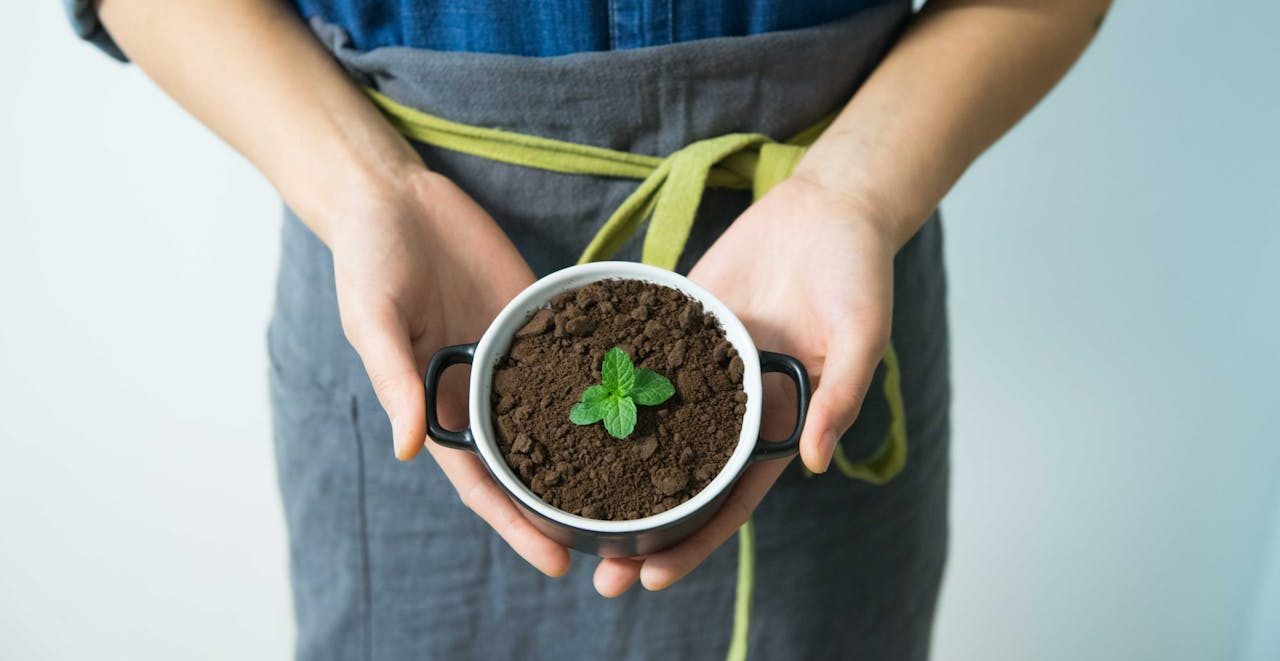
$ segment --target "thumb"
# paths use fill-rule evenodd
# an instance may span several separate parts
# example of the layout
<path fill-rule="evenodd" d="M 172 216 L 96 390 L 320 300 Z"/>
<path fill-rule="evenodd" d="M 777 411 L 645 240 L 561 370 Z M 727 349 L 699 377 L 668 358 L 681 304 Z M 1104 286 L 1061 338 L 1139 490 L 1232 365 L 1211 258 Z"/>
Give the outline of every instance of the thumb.
<path fill-rule="evenodd" d="M 826 472 L 837 442 L 853 423 L 857 417 L 876 368 L 884 353 L 887 342 L 860 329 L 854 329 L 836 333 L 832 338 L 816 389 L 810 404 L 809 412 L 801 440 L 800 455 L 805 467 L 816 474 Z"/>
<path fill-rule="evenodd" d="M 344 323 L 348 339 L 361 358 L 379 402 L 387 413 L 392 427 L 394 452 L 400 461 L 408 461 L 418 454 L 424 445 L 426 432 L 424 383 L 417 369 L 411 342 L 406 326 L 392 308 L 379 311 L 362 313 L 350 323 Z"/>

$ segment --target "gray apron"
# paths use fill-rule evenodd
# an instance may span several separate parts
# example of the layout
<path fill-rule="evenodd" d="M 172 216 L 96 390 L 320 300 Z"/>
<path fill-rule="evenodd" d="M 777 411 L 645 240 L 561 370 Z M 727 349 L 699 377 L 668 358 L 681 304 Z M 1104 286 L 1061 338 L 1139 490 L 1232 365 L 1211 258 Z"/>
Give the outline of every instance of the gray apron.
<path fill-rule="evenodd" d="M 342 335 L 329 250 L 290 213 L 285 215 L 276 304 L 269 332 L 274 430 L 279 479 L 289 531 L 299 659 L 719 659 L 726 653 L 731 631 L 737 559 L 736 539 L 728 542 L 687 578 L 661 593 L 636 590 L 607 601 L 592 588 L 593 558 L 577 555 L 567 577 L 550 580 L 528 565 L 463 504 L 429 456 L 404 465 L 392 456 L 390 429 L 357 356 Z M 358 53 L 339 28 L 315 20 L 312 27 L 352 76 L 400 102 L 448 119 L 650 155 L 666 155 L 693 141 L 728 133 L 759 132 L 784 140 L 840 107 L 873 68 L 910 15 L 910 2 L 895 1 L 831 24 L 806 29 L 631 50 L 539 58 L 387 48 Z M 949 394 L 941 228 L 933 217 L 896 257 L 893 339 L 901 361 L 909 443 L 907 468 L 886 486 L 871 486 L 832 472 L 807 478 L 794 461 L 755 512 L 757 563 L 749 653 L 751 659 L 925 659 L 946 550 Z M 454 180 L 494 217 L 539 276 L 569 265 L 637 182 L 544 172 L 419 145 L 425 163 Z M 751 200 L 747 191 L 708 190 L 679 268 L 686 271 Z M 861 461 L 876 451 L 889 424 L 887 404 L 872 396 L 843 443 L 850 460 Z M 618 257 L 637 260 L 638 237 Z M 879 373 L 870 393 L 882 392 Z"/>

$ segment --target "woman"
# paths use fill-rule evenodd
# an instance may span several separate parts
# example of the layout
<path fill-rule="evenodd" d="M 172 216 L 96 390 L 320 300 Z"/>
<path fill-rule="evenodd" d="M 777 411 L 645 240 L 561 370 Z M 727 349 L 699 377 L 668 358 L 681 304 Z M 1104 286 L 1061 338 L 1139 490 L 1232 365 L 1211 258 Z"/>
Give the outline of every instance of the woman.
<path fill-rule="evenodd" d="M 802 8 L 771 0 L 714 0 L 700 3 L 563 1 L 455 4 L 435 0 L 67 0 L 79 31 L 117 56 L 126 53 L 178 101 L 247 157 L 274 183 L 288 208 L 270 354 L 280 481 L 291 538 L 299 658 L 715 658 L 730 648 L 736 569 L 733 544 L 724 544 L 754 512 L 759 565 L 750 633 L 738 626 L 731 657 L 924 659 L 945 555 L 948 399 L 940 225 L 933 210 L 966 166 L 1051 88 L 1088 43 L 1108 2 L 932 0 L 917 16 L 905 0 L 829 0 Z M 374 87 L 392 100 L 453 121 L 662 157 L 710 137 L 756 131 L 782 141 L 838 112 L 790 175 L 754 202 L 743 191 L 707 190 L 678 268 L 730 304 L 761 346 L 802 357 L 817 384 L 800 456 L 805 469 L 819 473 L 875 456 L 891 420 L 879 364 L 891 340 L 899 357 L 910 456 L 903 471 L 883 486 L 835 475 L 806 476 L 798 465 L 775 461 L 753 467 L 706 528 L 678 546 L 648 557 L 572 563 L 567 549 L 542 536 L 515 509 L 472 456 L 425 442 L 424 360 L 441 345 L 475 340 L 502 305 L 539 275 L 572 263 L 635 181 L 553 173 L 405 140 L 360 87 Z M 460 379 L 442 385 L 447 421 L 462 424 Z M 401 462 L 427 447 L 435 461 Z"/>

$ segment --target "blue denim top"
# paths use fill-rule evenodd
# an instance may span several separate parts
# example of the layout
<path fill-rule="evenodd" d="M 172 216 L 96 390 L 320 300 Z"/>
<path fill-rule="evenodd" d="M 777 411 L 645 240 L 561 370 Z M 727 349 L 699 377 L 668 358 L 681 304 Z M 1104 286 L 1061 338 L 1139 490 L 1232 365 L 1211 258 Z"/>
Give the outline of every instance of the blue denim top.
<path fill-rule="evenodd" d="M 363 50 L 390 45 L 446 50 L 548 56 L 579 52 L 638 48 L 713 37 L 743 35 L 807 27 L 842 18 L 880 0 L 806 0 L 802 2 L 773 0 L 468 0 L 459 3 L 435 0 L 292 0 L 303 17 L 319 16 L 346 29 L 356 47 Z"/>
<path fill-rule="evenodd" d="M 359 50 L 367 50 L 382 46 L 405 46 L 443 50 L 500 53 L 531 56 L 552 56 L 576 52 L 638 48 L 713 37 L 744 35 L 808 27 L 842 18 L 882 0 L 676 0 L 419 0 L 291 0 L 303 18 L 319 17 L 346 30 Z M 92 0 L 63 0 L 77 33 L 119 59 L 125 59 L 97 19 Z"/>

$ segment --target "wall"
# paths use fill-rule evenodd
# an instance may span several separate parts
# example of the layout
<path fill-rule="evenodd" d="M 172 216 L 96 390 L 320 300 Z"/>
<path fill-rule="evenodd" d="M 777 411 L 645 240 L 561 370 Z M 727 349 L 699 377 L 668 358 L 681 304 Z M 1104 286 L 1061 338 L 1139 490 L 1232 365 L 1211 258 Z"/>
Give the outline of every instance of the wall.
<path fill-rule="evenodd" d="M 25 3 L 0 51 L 9 68 L 0 105 L 0 355 L 0 659 L 281 659 L 289 655 L 292 642 L 283 521 L 275 487 L 266 398 L 264 330 L 271 300 L 279 203 L 269 187 L 248 165 L 169 101 L 134 68 L 118 65 L 71 39 L 58 2 Z"/>
<path fill-rule="evenodd" d="M 1280 442 L 1277 431 L 1280 310 L 1276 288 L 1280 280 L 1280 131 L 1280 88 L 1274 82 L 1280 47 L 1272 27 L 1280 17 L 1274 3 L 1230 11 L 1211 3 L 1162 3 L 1118 2 L 1090 52 L 1048 100 L 975 166 L 947 199 L 956 375 L 954 540 L 936 646 L 940 659 L 1191 660 L 1235 658 L 1246 644 L 1268 527 L 1275 519 Z"/>
<path fill-rule="evenodd" d="M 1268 120 L 1280 115 L 1275 73 L 1280 6 L 1260 2 L 1231 14 L 1209 3 L 1120 2 L 1088 56 L 1041 108 L 974 167 L 946 202 L 957 391 L 952 554 L 937 631 L 937 658 L 984 660 L 1274 659 L 1280 656 L 1274 633 L 1280 559 L 1280 444 L 1276 434 L 1280 260 L 1280 134 Z M 7 658 L 282 658 L 291 646 L 285 541 L 268 434 L 263 331 L 270 304 L 278 203 L 261 177 L 154 89 L 137 70 L 114 64 L 71 39 L 55 3 L 31 3 L 0 46 L 10 70 L 0 108 L 0 464 L 0 656 Z"/>

